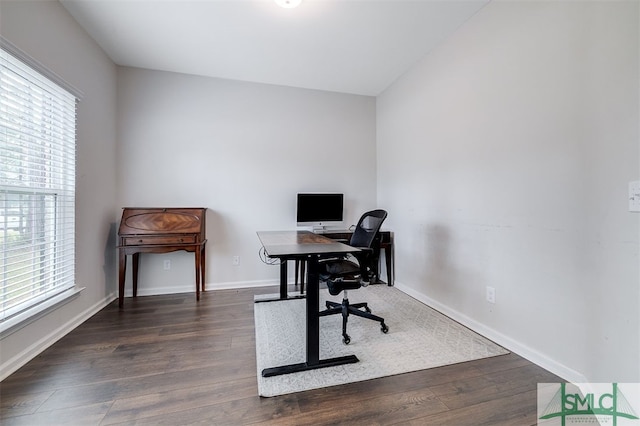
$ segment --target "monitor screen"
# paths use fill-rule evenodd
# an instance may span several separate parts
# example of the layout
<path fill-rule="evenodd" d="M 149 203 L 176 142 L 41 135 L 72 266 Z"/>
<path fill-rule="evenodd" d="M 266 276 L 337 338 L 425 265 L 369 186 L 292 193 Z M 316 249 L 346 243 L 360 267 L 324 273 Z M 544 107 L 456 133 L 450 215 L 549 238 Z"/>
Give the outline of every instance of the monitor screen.
<path fill-rule="evenodd" d="M 339 193 L 299 193 L 297 196 L 297 224 L 302 226 L 307 225 L 323 226 L 329 222 L 342 222 L 343 218 L 343 194 Z"/>

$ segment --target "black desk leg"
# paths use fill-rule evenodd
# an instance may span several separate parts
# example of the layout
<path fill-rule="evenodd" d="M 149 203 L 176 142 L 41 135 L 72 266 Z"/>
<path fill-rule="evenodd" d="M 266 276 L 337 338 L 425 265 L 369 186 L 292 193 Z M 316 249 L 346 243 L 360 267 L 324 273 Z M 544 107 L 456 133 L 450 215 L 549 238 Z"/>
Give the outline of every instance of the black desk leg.
<path fill-rule="evenodd" d="M 288 288 L 287 290 L 288 285 L 287 260 L 281 258 L 280 269 L 280 299 L 288 299 Z"/>
<path fill-rule="evenodd" d="M 319 317 L 318 313 L 319 309 L 319 281 L 318 270 L 319 266 L 317 256 L 310 256 L 308 263 L 308 272 L 307 287 L 306 308 L 307 356 L 307 363 L 312 364 L 318 364 L 319 360 Z"/>
<path fill-rule="evenodd" d="M 306 342 L 307 358 L 306 362 L 277 367 L 263 369 L 262 376 L 267 377 L 328 367 L 359 362 L 358 358 L 354 355 L 340 357 L 322 360 L 319 359 L 319 293 L 318 258 L 314 256 L 309 257 L 307 288 L 306 307 L 307 313 L 306 328 L 307 340 Z"/>
<path fill-rule="evenodd" d="M 393 264 L 394 266 L 393 257 L 393 249 L 389 244 L 385 249 L 385 258 L 387 273 L 387 277 L 388 281 L 387 282 L 388 286 L 393 286 L 394 284 L 394 277 Z"/>

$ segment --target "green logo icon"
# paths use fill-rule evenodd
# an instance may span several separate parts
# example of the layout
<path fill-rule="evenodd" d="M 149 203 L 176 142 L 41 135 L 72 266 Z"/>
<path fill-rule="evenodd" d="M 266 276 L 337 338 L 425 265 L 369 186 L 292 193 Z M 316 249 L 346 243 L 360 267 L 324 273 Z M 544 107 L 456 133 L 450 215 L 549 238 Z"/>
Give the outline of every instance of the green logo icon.
<path fill-rule="evenodd" d="M 625 420 L 624 424 L 640 425 L 640 421 L 636 412 L 625 396 L 620 390 L 617 383 L 607 384 L 587 384 L 582 387 L 592 391 L 583 393 L 577 385 L 560 383 L 558 389 L 544 409 L 539 415 L 539 420 L 559 419 L 561 426 L 567 425 L 567 418 L 572 424 L 583 423 L 594 423 L 594 419 L 616 426 L 619 420 Z M 539 401 L 540 405 L 540 386 L 539 389 Z"/>

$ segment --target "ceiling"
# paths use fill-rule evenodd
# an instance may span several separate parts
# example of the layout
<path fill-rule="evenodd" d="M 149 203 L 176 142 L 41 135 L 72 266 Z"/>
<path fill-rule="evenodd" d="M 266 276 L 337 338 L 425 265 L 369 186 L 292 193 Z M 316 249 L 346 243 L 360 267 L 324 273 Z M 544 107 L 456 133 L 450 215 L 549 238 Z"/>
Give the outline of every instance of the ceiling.
<path fill-rule="evenodd" d="M 296 9 L 284 9 L 269 0 L 59 0 L 62 4 L 112 59 L 118 65 L 246 81 L 374 96 L 379 94 L 432 49 L 454 32 L 490 0 L 390 0 L 304 0 Z"/>

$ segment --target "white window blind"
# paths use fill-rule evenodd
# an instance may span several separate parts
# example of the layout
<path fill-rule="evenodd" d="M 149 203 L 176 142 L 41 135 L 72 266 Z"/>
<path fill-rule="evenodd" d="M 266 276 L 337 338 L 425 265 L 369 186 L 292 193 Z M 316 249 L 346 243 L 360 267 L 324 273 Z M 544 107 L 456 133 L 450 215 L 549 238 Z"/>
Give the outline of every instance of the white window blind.
<path fill-rule="evenodd" d="M 4 50 L 0 50 L 0 321 L 4 321 L 24 312 L 75 286 L 75 180 L 76 158 L 76 97 L 52 81 Z"/>

